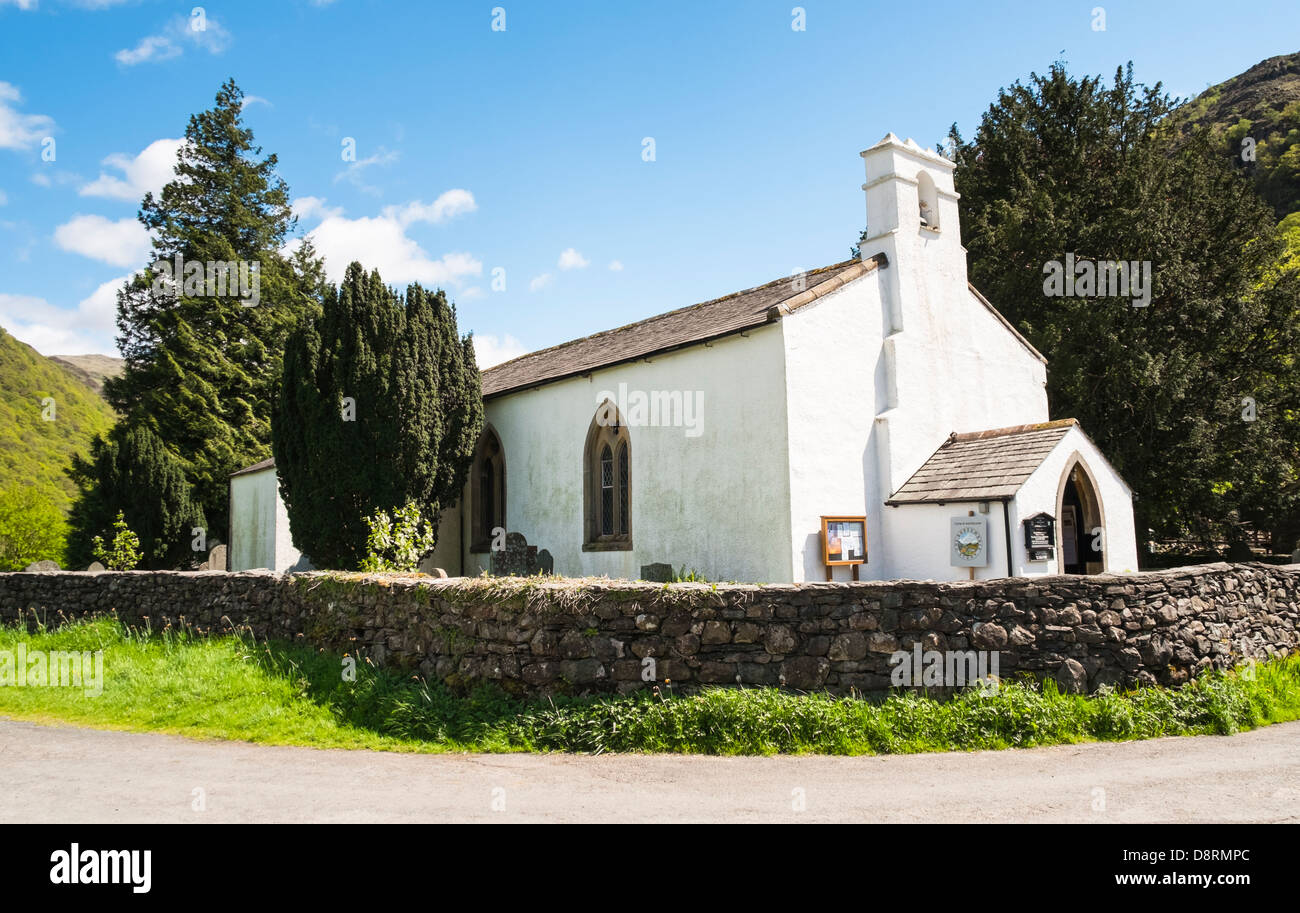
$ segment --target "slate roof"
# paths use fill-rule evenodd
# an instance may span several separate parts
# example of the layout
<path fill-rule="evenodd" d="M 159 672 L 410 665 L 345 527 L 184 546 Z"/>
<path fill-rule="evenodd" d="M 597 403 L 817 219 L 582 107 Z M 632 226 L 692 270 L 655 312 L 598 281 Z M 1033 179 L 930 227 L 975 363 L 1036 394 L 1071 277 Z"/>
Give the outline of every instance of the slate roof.
<path fill-rule="evenodd" d="M 1064 436 L 1078 424 L 1074 418 L 1055 421 L 968 433 L 953 433 L 886 503 L 893 504 L 994 500 L 1012 497 Z"/>
<path fill-rule="evenodd" d="M 750 289 L 669 312 L 519 357 L 481 372 L 483 397 L 493 397 L 747 330 L 771 323 L 861 276 L 888 264 L 883 254 L 863 261 L 852 259 L 805 273 L 804 291 L 796 291 L 789 275 Z"/>
<path fill-rule="evenodd" d="M 252 473 L 270 468 L 274 468 L 275 462 L 273 458 L 269 458 L 231 473 L 231 477 Z"/>

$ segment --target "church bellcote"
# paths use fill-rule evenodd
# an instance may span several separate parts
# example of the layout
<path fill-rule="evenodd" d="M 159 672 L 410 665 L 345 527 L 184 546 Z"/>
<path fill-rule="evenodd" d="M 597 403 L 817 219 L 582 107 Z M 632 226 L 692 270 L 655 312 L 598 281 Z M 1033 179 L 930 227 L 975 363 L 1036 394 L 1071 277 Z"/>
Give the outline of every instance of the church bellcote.
<path fill-rule="evenodd" d="M 861 248 L 865 257 L 879 251 L 896 254 L 895 245 L 905 251 L 914 246 L 927 247 L 937 242 L 946 248 L 960 248 L 958 200 L 953 181 L 955 164 L 931 150 L 922 148 L 910 138 L 904 141 L 890 132 L 879 142 L 860 153 L 865 163 L 866 181 L 862 186 L 866 196 L 866 240 Z"/>

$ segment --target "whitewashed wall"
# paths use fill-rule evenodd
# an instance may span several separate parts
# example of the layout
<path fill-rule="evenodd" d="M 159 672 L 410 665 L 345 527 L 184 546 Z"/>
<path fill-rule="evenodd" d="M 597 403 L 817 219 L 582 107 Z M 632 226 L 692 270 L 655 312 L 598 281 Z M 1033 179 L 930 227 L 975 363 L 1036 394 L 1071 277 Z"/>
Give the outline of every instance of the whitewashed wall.
<path fill-rule="evenodd" d="M 1001 502 L 989 501 L 987 514 L 980 514 L 978 503 L 908 504 L 884 508 L 890 539 L 888 579 L 941 580 L 995 579 L 1007 577 L 1006 523 Z M 974 568 L 973 579 L 970 567 L 951 565 L 951 517 L 967 518 L 969 510 L 987 520 L 987 566 Z M 1012 517 L 1011 526 L 1014 537 L 1016 520 Z"/>
<path fill-rule="evenodd" d="M 710 579 L 758 582 L 789 581 L 792 574 L 789 537 L 790 483 L 782 338 L 779 324 L 729 337 L 487 401 L 487 418 L 498 433 L 505 453 L 507 529 L 522 533 L 530 544 L 550 550 L 557 573 L 572 576 L 588 574 L 637 579 L 643 565 L 661 561 L 698 572 Z M 704 391 L 700 435 L 689 437 L 681 427 L 629 427 L 631 454 L 632 551 L 583 552 L 583 449 L 602 391 L 617 392 L 620 382 L 632 390 Z M 468 555 L 464 573 L 474 574 L 487 565 L 488 554 Z"/>
<path fill-rule="evenodd" d="M 231 480 L 231 540 L 229 548 L 229 570 L 236 571 L 263 568 L 283 572 L 298 564 L 302 557 L 292 542 L 286 509 L 279 496 L 277 474 L 273 467 L 260 471 L 234 476 Z"/>
<path fill-rule="evenodd" d="M 1045 364 L 969 291 L 951 164 L 894 140 L 865 151 L 868 239 L 861 244 L 864 257 L 884 253 L 888 264 L 784 319 L 790 423 L 793 561 L 796 580 L 825 580 L 818 539 L 821 514 L 865 514 L 868 522 L 868 562 L 859 572 L 866 579 L 905 577 L 949 579 L 946 526 L 941 533 L 939 558 L 921 558 L 916 537 L 935 522 L 926 511 L 886 508 L 882 504 L 954 432 L 976 431 L 1048 420 Z M 920 226 L 917 175 L 923 172 L 935 183 L 940 231 Z M 838 568 L 835 579 L 848 579 L 849 568 Z"/>
<path fill-rule="evenodd" d="M 881 512 L 887 492 L 882 492 L 877 474 L 878 458 L 875 415 L 883 406 L 889 372 L 882 346 L 885 330 L 882 322 L 881 295 L 882 274 L 893 266 L 867 274 L 782 319 L 786 363 L 784 395 L 788 402 L 788 437 L 790 444 L 790 480 L 791 558 L 795 581 L 827 579 L 821 551 L 821 515 L 864 515 L 867 519 L 867 563 L 859 569 L 860 580 L 885 576 L 887 545 L 881 526 Z M 852 568 L 845 566 L 833 568 L 834 579 L 852 580 Z"/>

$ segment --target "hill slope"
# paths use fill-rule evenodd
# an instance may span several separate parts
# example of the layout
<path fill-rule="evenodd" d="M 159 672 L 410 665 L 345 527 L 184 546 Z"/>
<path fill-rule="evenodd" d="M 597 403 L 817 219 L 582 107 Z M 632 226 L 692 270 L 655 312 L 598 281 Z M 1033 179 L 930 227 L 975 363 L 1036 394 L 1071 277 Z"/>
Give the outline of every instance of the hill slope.
<path fill-rule="evenodd" d="M 65 511 L 77 489 L 65 473 L 74 452 L 85 454 L 94 435 L 107 432 L 115 420 L 113 411 L 86 380 L 86 373 L 44 357 L 0 328 L 0 490 L 15 486 L 35 486 Z M 54 400 L 53 421 L 45 421 L 43 400 L 48 397 Z"/>
<path fill-rule="evenodd" d="M 1174 122 L 1184 130 L 1194 126 L 1208 126 L 1224 145 L 1225 151 L 1251 172 L 1260 193 L 1274 209 L 1279 220 L 1300 211 L 1300 52 L 1266 59 L 1243 73 L 1209 89 L 1178 109 L 1173 116 Z M 1246 137 L 1254 140 L 1256 162 L 1242 162 L 1243 141 Z"/>
<path fill-rule="evenodd" d="M 90 355 L 58 355 L 50 356 L 51 360 L 69 368 L 78 376 L 85 375 L 86 383 L 97 392 L 102 392 L 104 379 L 121 375 L 124 369 L 124 359 L 109 356 L 92 354 Z"/>

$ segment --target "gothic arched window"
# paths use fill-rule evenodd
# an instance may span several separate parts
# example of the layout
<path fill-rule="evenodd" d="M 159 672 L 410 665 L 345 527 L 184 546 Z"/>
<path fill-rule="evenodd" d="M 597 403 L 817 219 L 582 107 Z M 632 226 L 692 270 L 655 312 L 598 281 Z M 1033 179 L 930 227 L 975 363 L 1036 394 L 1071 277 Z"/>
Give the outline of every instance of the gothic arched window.
<path fill-rule="evenodd" d="M 472 469 L 470 490 L 471 528 L 471 552 L 485 552 L 490 550 L 494 529 L 505 527 L 506 520 L 505 505 L 506 500 L 504 451 L 494 430 L 488 425 L 483 432 L 476 447 Z"/>
<path fill-rule="evenodd" d="M 626 425 L 613 404 L 607 401 L 599 407 L 588 432 L 584 455 L 584 550 L 625 550 L 631 548 L 630 441 Z"/>

